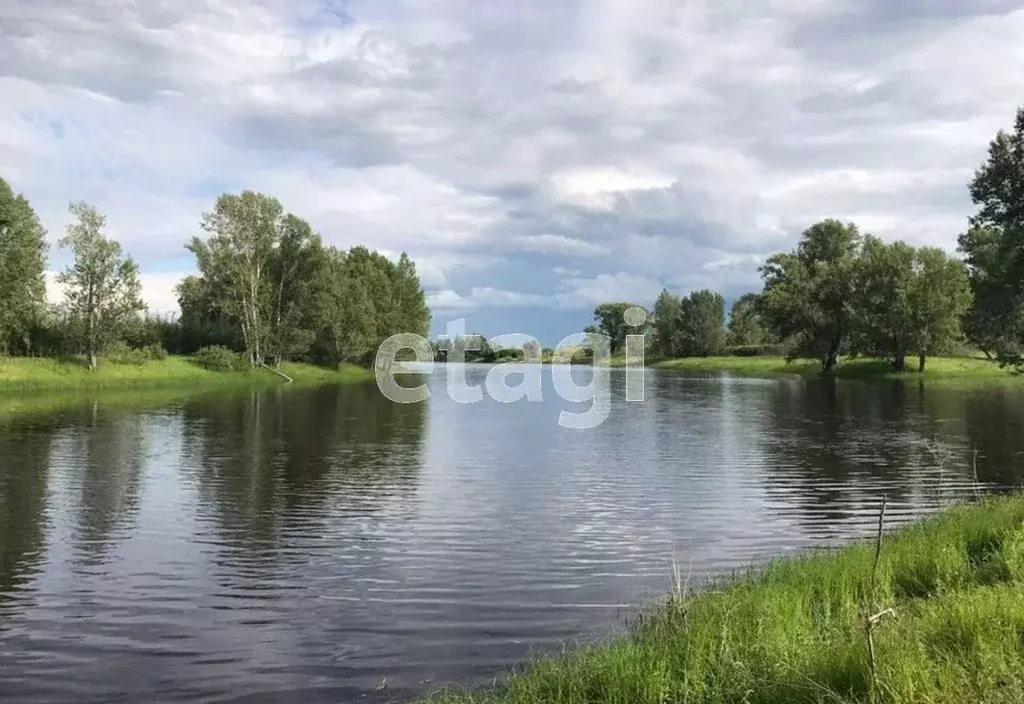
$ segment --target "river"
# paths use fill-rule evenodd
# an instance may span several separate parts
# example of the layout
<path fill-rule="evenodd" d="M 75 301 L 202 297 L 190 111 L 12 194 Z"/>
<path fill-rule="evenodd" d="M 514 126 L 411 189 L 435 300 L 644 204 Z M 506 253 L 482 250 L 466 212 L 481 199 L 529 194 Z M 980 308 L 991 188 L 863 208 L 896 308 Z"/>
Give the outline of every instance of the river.
<path fill-rule="evenodd" d="M 443 683 L 475 685 L 487 682 L 532 652 L 552 652 L 565 642 L 598 638 L 622 629 L 633 608 L 668 591 L 673 567 L 695 582 L 781 554 L 870 534 L 883 493 L 891 526 L 977 493 L 1017 487 L 1024 476 L 1024 393 L 1014 389 L 921 387 L 915 384 L 776 380 L 645 371 L 643 401 L 625 401 L 625 371 L 575 368 L 572 373 L 610 395 L 608 418 L 595 428 L 574 429 L 559 423 L 560 412 L 588 407 L 555 394 L 550 368 L 523 370 L 543 375 L 543 401 L 456 403 L 449 395 L 443 366 L 426 378 L 432 397 L 418 404 L 396 404 L 382 397 L 374 385 L 223 392 L 139 405 L 101 396 L 16 414 L 0 408 L 0 699 L 5 703 L 160 701 L 332 702 L 409 700 Z M 469 383 L 481 383 L 489 368 L 469 367 Z"/>

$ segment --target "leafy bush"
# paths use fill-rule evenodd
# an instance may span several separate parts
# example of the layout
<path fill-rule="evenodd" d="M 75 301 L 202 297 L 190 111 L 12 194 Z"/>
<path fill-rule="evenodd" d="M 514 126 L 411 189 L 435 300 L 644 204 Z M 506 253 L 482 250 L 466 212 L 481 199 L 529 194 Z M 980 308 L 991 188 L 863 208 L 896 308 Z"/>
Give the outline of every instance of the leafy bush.
<path fill-rule="evenodd" d="M 167 358 L 167 353 L 160 344 L 150 344 L 144 347 L 134 348 L 122 341 L 118 341 L 105 349 L 102 355 L 103 359 L 113 364 L 130 365 L 142 365 L 154 360 L 161 360 Z"/>
<path fill-rule="evenodd" d="M 785 356 L 788 352 L 788 346 L 781 344 L 765 344 L 761 345 L 748 345 L 732 346 L 727 349 L 727 354 L 730 356 L 747 357 L 760 356 Z"/>
<path fill-rule="evenodd" d="M 235 352 L 224 346 L 215 345 L 200 348 L 191 357 L 192 361 L 199 366 L 210 371 L 219 372 L 246 371 L 249 365 L 240 353 Z"/>

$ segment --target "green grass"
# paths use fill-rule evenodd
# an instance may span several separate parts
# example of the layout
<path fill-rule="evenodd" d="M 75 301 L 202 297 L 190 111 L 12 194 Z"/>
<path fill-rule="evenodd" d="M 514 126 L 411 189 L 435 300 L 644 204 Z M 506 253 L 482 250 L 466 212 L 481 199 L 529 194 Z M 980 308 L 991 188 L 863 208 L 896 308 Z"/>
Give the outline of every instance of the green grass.
<path fill-rule="evenodd" d="M 193 364 L 187 357 L 171 357 L 138 365 L 116 364 L 101 361 L 98 369 L 91 373 L 83 362 L 77 359 L 59 360 L 44 358 L 0 358 L 0 395 L 39 391 L 65 391 L 177 386 L 190 388 L 212 386 L 273 385 L 283 383 L 282 378 L 265 369 L 242 372 L 213 372 Z M 284 363 L 281 370 L 299 384 L 331 383 L 351 383 L 372 380 L 373 371 L 346 364 L 337 370 L 297 363 Z"/>
<path fill-rule="evenodd" d="M 940 515 L 886 535 L 876 575 L 873 580 L 874 546 L 871 540 L 830 552 L 820 551 L 774 562 L 761 571 L 736 575 L 690 595 L 681 590 L 647 610 L 624 638 L 568 649 L 560 657 L 538 658 L 489 692 L 441 691 L 427 700 L 433 704 L 661 704 L 666 703 L 823 704 L 883 702 L 890 704 L 971 702 L 981 704 L 1024 701 L 1024 498 L 1017 496 L 952 508 Z M 875 676 L 871 670 L 865 617 L 891 608 L 893 613 L 879 620 L 873 636 L 876 652 Z"/>
<path fill-rule="evenodd" d="M 841 358 L 835 374 L 839 378 L 862 379 L 876 378 L 914 380 L 925 379 L 929 381 L 952 383 L 966 382 L 1019 383 L 1024 382 L 1024 376 L 1016 376 L 993 361 L 974 357 L 932 357 L 927 360 L 925 373 L 917 373 L 917 358 L 908 358 L 907 362 L 909 369 L 901 373 L 894 371 L 890 364 L 882 360 L 859 358 Z M 752 376 L 770 376 L 790 374 L 809 376 L 819 375 L 821 371 L 820 363 L 814 360 L 795 360 L 789 363 L 782 357 L 759 356 L 737 357 L 694 357 L 657 361 L 650 363 L 653 368 L 670 370 L 715 372 L 723 371 Z"/>

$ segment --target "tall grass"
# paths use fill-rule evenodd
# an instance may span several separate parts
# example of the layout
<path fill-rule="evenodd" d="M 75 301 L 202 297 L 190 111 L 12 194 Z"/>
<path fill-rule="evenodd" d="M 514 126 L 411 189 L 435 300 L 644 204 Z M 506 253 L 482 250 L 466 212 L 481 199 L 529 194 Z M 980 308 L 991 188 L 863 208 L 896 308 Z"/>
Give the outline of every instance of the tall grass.
<path fill-rule="evenodd" d="M 428 700 L 434 704 L 504 703 L 509 704 L 661 704 L 667 702 L 777 704 L 806 703 L 987 703 L 1024 701 L 1024 498 L 1017 496 L 952 508 L 943 514 L 885 536 L 876 571 L 874 545 L 861 542 L 834 552 L 809 554 L 772 563 L 762 570 L 732 576 L 694 594 L 678 589 L 662 603 L 650 607 L 625 638 L 566 651 L 561 657 L 537 659 L 489 693 L 441 691 Z M 877 665 L 873 674 L 865 624 L 872 613 L 889 607 L 892 615 L 878 621 L 873 634 Z"/>
<path fill-rule="evenodd" d="M 139 364 L 117 364 L 102 360 L 96 371 L 90 371 L 82 360 L 73 358 L 61 360 L 45 358 L 0 358 L 0 394 L 20 393 L 38 391 L 63 391 L 165 387 L 176 386 L 189 387 L 231 385 L 270 385 L 283 383 L 282 379 L 266 369 L 238 372 L 216 372 L 205 369 L 191 362 L 188 357 L 172 357 L 160 360 L 152 360 Z M 358 382 L 373 379 L 372 371 L 350 365 L 343 365 L 336 370 L 305 364 L 287 363 L 282 365 L 282 371 L 299 384 L 335 382 Z"/>

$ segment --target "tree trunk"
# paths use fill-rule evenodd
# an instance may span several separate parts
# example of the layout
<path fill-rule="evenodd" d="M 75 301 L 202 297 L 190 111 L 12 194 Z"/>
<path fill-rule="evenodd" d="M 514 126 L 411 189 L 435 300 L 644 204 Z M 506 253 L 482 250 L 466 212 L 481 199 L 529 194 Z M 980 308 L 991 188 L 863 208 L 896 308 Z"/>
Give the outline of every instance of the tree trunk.
<path fill-rule="evenodd" d="M 90 371 L 96 371 L 97 367 L 97 357 L 96 353 L 93 349 L 89 349 L 88 358 L 89 367 Z"/>
<path fill-rule="evenodd" d="M 833 371 L 837 364 L 837 358 L 835 354 L 830 352 L 822 362 L 823 368 L 823 372 L 827 373 Z"/>
<path fill-rule="evenodd" d="M 926 354 L 922 352 L 919 355 L 919 363 L 918 372 L 922 374 L 925 370 L 926 362 Z"/>
<path fill-rule="evenodd" d="M 906 368 L 905 359 L 905 355 L 901 353 L 894 357 L 892 364 L 895 370 L 899 372 L 903 372 Z"/>

